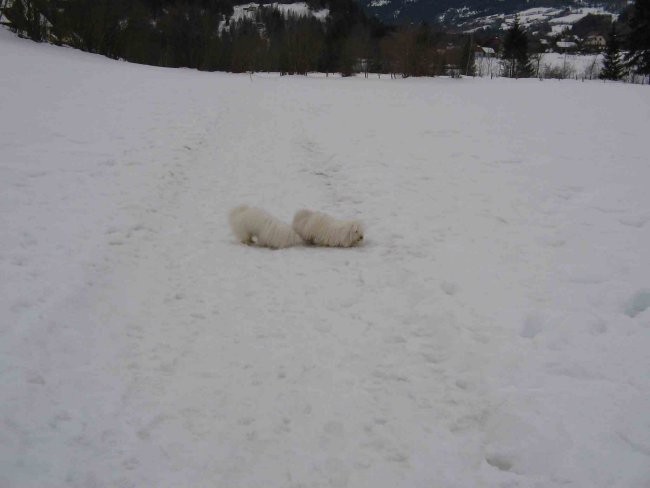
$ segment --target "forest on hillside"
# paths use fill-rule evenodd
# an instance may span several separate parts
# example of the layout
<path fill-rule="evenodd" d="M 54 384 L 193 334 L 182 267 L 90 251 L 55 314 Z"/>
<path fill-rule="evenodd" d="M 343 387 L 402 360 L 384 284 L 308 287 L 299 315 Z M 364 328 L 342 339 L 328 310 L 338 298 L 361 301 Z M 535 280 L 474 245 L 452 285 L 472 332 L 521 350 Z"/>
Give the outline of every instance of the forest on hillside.
<path fill-rule="evenodd" d="M 450 31 L 439 25 L 420 24 L 388 25 L 367 15 L 355 0 L 307 0 L 308 11 L 297 12 L 278 8 L 276 4 L 249 6 L 246 16 L 233 16 L 235 8 L 232 0 L 0 0 L 0 20 L 18 34 L 36 41 L 65 45 L 129 62 L 168 67 L 186 67 L 208 71 L 248 72 L 271 71 L 286 74 L 305 74 L 309 72 L 340 73 L 345 76 L 360 72 L 388 73 L 401 76 L 472 75 L 474 68 L 474 55 L 481 39 L 480 32 L 469 34 Z M 648 74 L 648 0 L 638 0 L 629 18 L 619 24 L 629 29 L 615 33 L 617 46 L 624 43 L 636 71 Z M 497 50 L 504 59 L 506 76 L 525 77 L 536 74 L 529 62 L 529 54 L 535 50 L 530 41 L 530 35 L 517 26 L 498 40 Z M 327 8 L 327 17 L 315 16 L 311 13 Z"/>
<path fill-rule="evenodd" d="M 404 76 L 437 75 L 445 73 L 451 67 L 470 66 L 471 47 L 468 43 L 468 36 L 447 34 L 441 28 L 423 24 L 415 26 L 388 26 L 366 15 L 354 0 L 308 0 L 308 5 L 312 10 L 329 9 L 329 15 L 323 20 L 310 15 L 300 15 L 280 11 L 272 6 L 260 6 L 252 16 L 233 20 L 233 3 L 228 0 L 6 0 L 3 8 L 4 20 L 14 31 L 33 40 L 65 45 L 117 59 L 138 63 L 170 67 L 187 67 L 210 71 L 275 71 L 288 74 L 303 74 L 311 71 L 336 72 L 346 75 L 361 71 L 392 73 Z"/>

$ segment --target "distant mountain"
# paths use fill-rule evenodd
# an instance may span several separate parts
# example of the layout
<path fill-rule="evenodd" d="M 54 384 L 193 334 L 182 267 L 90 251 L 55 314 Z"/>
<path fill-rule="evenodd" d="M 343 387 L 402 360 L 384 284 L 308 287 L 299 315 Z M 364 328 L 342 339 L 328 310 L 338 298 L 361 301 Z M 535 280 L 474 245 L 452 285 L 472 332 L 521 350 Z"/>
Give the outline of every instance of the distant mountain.
<path fill-rule="evenodd" d="M 627 0 L 606 0 L 589 3 L 576 0 L 357 0 L 366 12 L 377 17 L 384 22 L 396 24 L 426 22 L 430 24 L 441 23 L 451 27 L 458 27 L 476 19 L 498 15 L 505 15 L 538 7 L 545 7 L 554 9 L 561 12 L 565 9 L 585 7 L 599 7 L 608 12 L 620 12 L 627 4 Z"/>

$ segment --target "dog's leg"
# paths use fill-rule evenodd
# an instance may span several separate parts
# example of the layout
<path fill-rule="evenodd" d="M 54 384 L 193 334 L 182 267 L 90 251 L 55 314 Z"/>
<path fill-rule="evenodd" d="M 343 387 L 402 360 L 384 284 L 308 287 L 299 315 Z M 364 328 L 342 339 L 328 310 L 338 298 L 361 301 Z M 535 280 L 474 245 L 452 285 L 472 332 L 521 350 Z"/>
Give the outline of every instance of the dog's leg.
<path fill-rule="evenodd" d="M 254 235 L 250 234 L 245 234 L 247 235 L 240 237 L 240 242 L 245 245 L 254 245 L 256 241 L 256 237 Z"/>

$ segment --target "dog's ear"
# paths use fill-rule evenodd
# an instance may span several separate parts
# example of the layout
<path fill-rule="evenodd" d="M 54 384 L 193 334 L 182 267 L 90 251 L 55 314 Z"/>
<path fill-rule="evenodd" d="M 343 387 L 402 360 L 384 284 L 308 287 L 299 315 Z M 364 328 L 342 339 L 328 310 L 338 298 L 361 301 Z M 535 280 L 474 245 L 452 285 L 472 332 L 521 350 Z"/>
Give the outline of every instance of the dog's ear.
<path fill-rule="evenodd" d="M 355 233 L 357 238 L 357 242 L 359 242 L 364 239 L 364 230 L 362 224 L 358 222 L 354 224 Z"/>

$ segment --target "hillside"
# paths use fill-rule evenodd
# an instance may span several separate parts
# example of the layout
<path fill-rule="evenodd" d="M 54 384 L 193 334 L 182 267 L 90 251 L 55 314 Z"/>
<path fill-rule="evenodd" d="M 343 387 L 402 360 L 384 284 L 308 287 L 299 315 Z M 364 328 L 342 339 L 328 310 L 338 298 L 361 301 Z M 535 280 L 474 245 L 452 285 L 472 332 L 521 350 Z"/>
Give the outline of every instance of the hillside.
<path fill-rule="evenodd" d="M 562 16 L 567 11 L 589 7 L 595 7 L 610 12 L 620 12 L 628 3 L 618 0 L 598 2 L 594 4 L 587 4 L 581 1 L 565 0 L 543 0 L 539 1 L 521 0 L 503 0 L 496 2 L 492 0 L 359 0 L 366 11 L 388 23 L 418 23 L 422 22 L 435 23 L 442 23 L 449 27 L 458 27 L 470 22 L 480 22 L 480 18 L 500 17 L 531 9 L 540 9 L 548 10 L 548 19 Z"/>
<path fill-rule="evenodd" d="M 11 0 L 0 5 L 0 25 L 5 25 L 18 35 L 35 41 L 63 45 L 125 61 L 156 66 L 193 68 L 205 71 L 278 71 L 284 74 L 304 74 L 311 71 L 351 73 L 360 47 L 368 44 L 360 41 L 371 37 L 375 47 L 386 30 L 374 19 L 369 19 L 354 0 L 331 0 L 290 3 L 250 3 L 235 5 L 229 0 L 199 0 L 191 2 L 180 0 L 142 0 L 138 2 L 79 0 L 69 2 L 57 0 Z"/>

